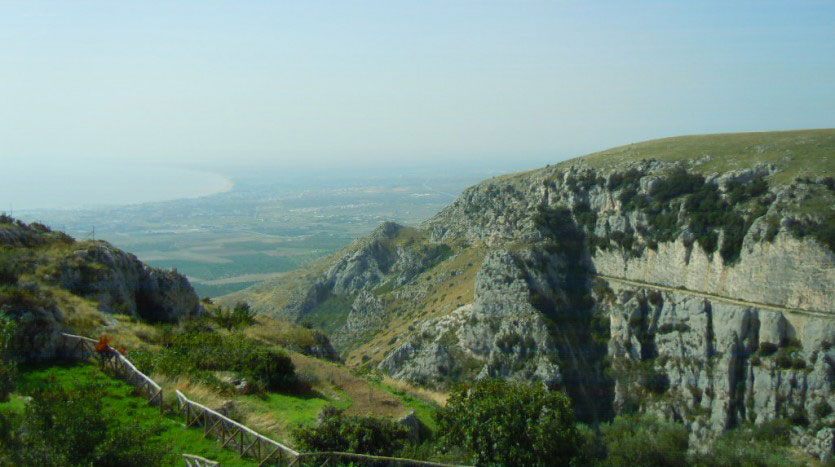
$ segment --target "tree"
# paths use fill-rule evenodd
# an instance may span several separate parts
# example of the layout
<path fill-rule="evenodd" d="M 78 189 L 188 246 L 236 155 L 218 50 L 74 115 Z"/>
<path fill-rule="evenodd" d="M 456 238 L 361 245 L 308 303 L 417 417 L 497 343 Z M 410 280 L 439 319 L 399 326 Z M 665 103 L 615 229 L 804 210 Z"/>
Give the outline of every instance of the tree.
<path fill-rule="evenodd" d="M 406 428 L 390 420 L 375 417 L 351 416 L 343 415 L 342 410 L 331 407 L 325 407 L 319 415 L 320 423 L 315 426 L 301 425 L 294 428 L 292 432 L 292 436 L 300 449 L 318 452 L 334 451 L 389 456 L 393 455 L 404 447 L 409 435 Z"/>
<path fill-rule="evenodd" d="M 27 404 L 23 416 L 0 417 L 0 465 L 35 465 L 47 467 L 72 465 L 98 467 L 132 466 L 153 467 L 170 464 L 172 459 L 166 459 L 170 451 L 169 447 L 158 440 L 153 439 L 155 427 L 145 427 L 136 423 L 122 424 L 103 411 L 102 400 L 105 394 L 96 384 L 81 384 L 64 388 L 53 379 L 49 384 L 32 392 L 32 400 Z"/>
<path fill-rule="evenodd" d="M 580 437 L 574 421 L 573 410 L 569 398 L 561 392 L 546 390 L 543 386 L 494 380 L 482 380 L 472 385 L 459 388 L 453 392 L 444 408 L 440 409 L 436 416 L 440 433 L 444 433 L 441 442 L 446 448 L 463 447 L 470 451 L 474 462 L 479 465 L 488 464 L 515 465 L 567 465 L 577 453 Z"/>

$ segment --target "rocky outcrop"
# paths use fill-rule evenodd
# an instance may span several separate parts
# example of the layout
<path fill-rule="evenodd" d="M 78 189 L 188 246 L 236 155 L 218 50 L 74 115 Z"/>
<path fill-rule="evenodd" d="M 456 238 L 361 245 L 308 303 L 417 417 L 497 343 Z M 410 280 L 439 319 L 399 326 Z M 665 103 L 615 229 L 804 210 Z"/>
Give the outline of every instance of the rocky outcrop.
<path fill-rule="evenodd" d="M 694 240 L 683 205 L 678 216 L 679 228 L 668 241 L 655 241 L 657 227 L 650 222 L 651 215 L 624 205 L 622 187 L 613 188 L 613 180 L 632 172 L 637 190 L 632 197 L 649 196 L 667 172 L 676 168 L 677 164 L 642 161 L 608 172 L 573 166 L 561 172 L 554 168 L 537 171 L 502 184 L 487 182 L 467 190 L 451 205 L 424 225 L 439 240 L 449 240 L 459 236 L 497 246 L 509 242 L 536 242 L 543 238 L 536 221 L 537 213 L 544 208 L 564 206 L 571 210 L 575 218 L 583 217 L 588 235 L 605 240 L 592 246 L 590 251 L 595 269 L 601 274 L 689 289 L 746 300 L 833 313 L 832 303 L 835 296 L 835 252 L 811 237 L 799 238 L 787 228 L 799 215 L 794 208 L 797 201 L 809 197 L 809 187 L 803 183 L 777 188 L 761 196 L 762 203 L 769 203 L 767 210 L 757 212 L 743 238 L 739 258 L 730 264 L 717 252 L 707 252 Z M 706 183 L 726 187 L 727 183 L 760 180 L 774 169 L 763 166 L 707 178 Z M 781 221 L 770 239 L 767 232 L 772 219 Z"/>
<path fill-rule="evenodd" d="M 358 294 L 353 303 L 347 317 L 345 325 L 332 334 L 332 338 L 334 345 L 338 348 L 345 348 L 353 341 L 372 330 L 383 323 L 384 314 L 385 310 L 384 305 L 378 297 L 366 291 L 363 291 Z"/>
<path fill-rule="evenodd" d="M 100 310 L 107 313 L 124 313 L 152 322 L 169 322 L 200 313 L 202 308 L 194 291 L 184 276 L 172 271 L 154 269 L 142 263 L 134 256 L 117 249 L 105 242 L 97 241 L 78 242 L 62 232 L 55 232 L 40 224 L 26 224 L 0 215 L 0 308 L 17 321 L 16 355 L 23 360 L 42 360 L 52 358 L 60 353 L 61 333 L 68 330 L 64 315 L 75 310 L 69 309 L 82 301 L 72 294 L 95 302 Z"/>
<path fill-rule="evenodd" d="M 396 377 L 423 384 L 429 384 L 445 380 L 456 380 L 466 376 L 480 378 L 490 377 L 509 379 L 541 381 L 550 387 L 555 387 L 562 381 L 557 363 L 558 350 L 544 317 L 531 303 L 531 295 L 526 271 L 518 264 L 519 258 L 506 250 L 494 250 L 485 259 L 476 279 L 476 299 L 474 303 L 462 306 L 449 315 L 423 322 L 414 336 L 391 353 L 380 363 L 379 368 Z"/>
<path fill-rule="evenodd" d="M 13 350 L 15 356 L 25 362 L 49 360 L 63 354 L 63 340 L 60 334 L 66 330 L 63 313 L 55 301 L 35 284 L 27 283 L 20 286 L 13 300 L 9 300 L 8 296 L 0 297 L 0 309 L 7 315 L 15 320 L 16 326 Z"/>
<path fill-rule="evenodd" d="M 124 313 L 152 322 L 173 322 L 180 318 L 200 314 L 201 308 L 198 297 L 186 278 L 175 271 L 166 271 L 150 267 L 140 261 L 133 255 L 117 249 L 104 242 L 97 242 L 82 249 L 75 249 L 68 255 L 64 256 L 52 270 L 43 277 L 45 281 L 53 283 L 72 292 L 97 301 L 102 311 Z"/>

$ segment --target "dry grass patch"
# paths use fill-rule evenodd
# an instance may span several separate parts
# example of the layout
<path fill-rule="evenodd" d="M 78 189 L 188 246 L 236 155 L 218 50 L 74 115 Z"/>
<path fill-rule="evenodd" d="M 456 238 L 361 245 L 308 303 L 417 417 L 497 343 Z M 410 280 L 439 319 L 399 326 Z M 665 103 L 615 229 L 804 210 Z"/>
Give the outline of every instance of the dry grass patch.
<path fill-rule="evenodd" d="M 352 402 L 345 412 L 350 415 L 370 415 L 386 417 L 398 417 L 404 415 L 408 409 L 394 396 L 384 391 L 375 388 L 365 379 L 355 375 L 345 367 L 292 352 L 291 357 L 296 368 L 298 374 L 315 378 L 316 382 L 311 385 L 313 389 L 320 392 L 329 397 L 337 399 L 346 397 Z"/>
<path fill-rule="evenodd" d="M 449 397 L 448 393 L 415 386 L 405 381 L 394 379 L 388 376 L 384 376 L 381 382 L 395 390 L 411 394 L 413 396 L 431 401 L 440 406 L 445 406 Z"/>
<path fill-rule="evenodd" d="M 305 349 L 317 345 L 314 336 L 314 331 L 293 323 L 286 321 L 263 315 L 256 316 L 254 324 L 244 329 L 244 335 L 263 342 L 284 347 Z"/>

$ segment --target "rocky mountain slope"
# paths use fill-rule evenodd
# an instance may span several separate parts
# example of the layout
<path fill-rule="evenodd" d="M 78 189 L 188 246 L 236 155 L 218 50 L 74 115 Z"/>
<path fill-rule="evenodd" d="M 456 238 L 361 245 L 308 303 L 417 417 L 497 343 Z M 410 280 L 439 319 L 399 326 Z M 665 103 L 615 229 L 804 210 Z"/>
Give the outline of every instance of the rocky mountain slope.
<path fill-rule="evenodd" d="M 672 138 L 620 147 L 526 173 L 492 179 L 466 190 L 454 203 L 416 229 L 388 223 L 344 251 L 309 268 L 226 298 L 230 303 L 243 298 L 261 312 L 310 323 L 329 331 L 349 364 L 375 367 L 397 378 L 432 386 L 443 386 L 458 380 L 489 377 L 538 381 L 571 394 L 580 419 L 597 422 L 622 412 L 646 411 L 686 424 L 702 447 L 724 429 L 743 423 L 787 417 L 795 424 L 795 443 L 823 459 L 833 455 L 835 352 L 835 129 Z"/>
<path fill-rule="evenodd" d="M 95 328 L 105 332 L 119 328 L 118 317 L 147 322 L 175 322 L 182 317 L 197 315 L 202 312 L 202 306 L 187 279 L 177 272 L 152 268 L 141 262 L 133 255 L 122 251 L 103 241 L 77 241 L 64 233 L 53 231 L 38 223 L 26 224 L 4 215 L 0 217 L 0 310 L 18 320 L 20 331 L 19 354 L 31 359 L 44 359 L 52 357 L 60 340 L 58 336 L 61 332 Z"/>

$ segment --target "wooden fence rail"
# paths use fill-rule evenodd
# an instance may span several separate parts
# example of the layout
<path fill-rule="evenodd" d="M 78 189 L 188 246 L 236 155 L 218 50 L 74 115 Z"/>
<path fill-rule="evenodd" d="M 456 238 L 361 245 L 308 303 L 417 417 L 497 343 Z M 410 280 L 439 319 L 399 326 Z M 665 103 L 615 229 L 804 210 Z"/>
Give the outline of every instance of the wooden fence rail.
<path fill-rule="evenodd" d="M 163 392 L 161 387 L 150 378 L 140 371 L 125 357 L 118 351 L 109 346 L 99 353 L 96 349 L 97 341 L 85 337 L 62 333 L 64 348 L 68 356 L 86 360 L 93 355 L 99 354 L 103 366 L 108 368 L 132 385 L 145 395 L 149 403 L 163 408 Z"/>
<path fill-rule="evenodd" d="M 259 466 L 279 464 L 299 467 L 305 465 L 331 465 L 343 463 L 352 463 L 369 466 L 416 467 L 450 467 L 452 465 L 409 459 L 336 452 L 300 453 L 249 428 L 201 404 L 190 400 L 180 391 L 176 390 L 177 410 L 185 415 L 187 427 L 198 425 L 203 427 L 204 435 L 216 437 L 223 447 L 237 450 L 242 457 L 249 456 L 259 461 Z M 94 355 L 99 355 L 103 366 L 110 369 L 145 394 L 150 404 L 157 405 L 163 410 L 163 392 L 159 385 L 140 371 L 125 357 L 115 349 L 108 346 L 101 352 L 95 350 L 98 342 L 86 337 L 62 333 L 63 347 L 68 357 L 86 360 Z M 194 455 L 182 454 L 187 466 L 200 467 L 217 467 L 219 463 Z"/>
<path fill-rule="evenodd" d="M 242 457 L 249 455 L 259 461 L 259 467 L 275 461 L 280 464 L 289 464 L 294 462 L 299 455 L 297 451 L 262 435 L 247 427 L 201 404 L 191 401 L 177 389 L 178 410 L 185 415 L 187 426 L 202 425 L 206 436 L 213 435 L 218 438 L 223 447 L 231 447 L 237 450 Z"/>
<path fill-rule="evenodd" d="M 301 453 L 296 458 L 289 466 L 293 467 L 312 464 L 317 466 L 332 465 L 337 465 L 351 463 L 355 465 L 369 466 L 390 467 L 457 467 L 453 465 L 409 459 L 339 452 L 318 452 L 316 453 Z"/>
<path fill-rule="evenodd" d="M 210 460 L 199 456 L 188 454 L 181 454 L 184 460 L 187 467 L 220 467 L 220 462 Z"/>

